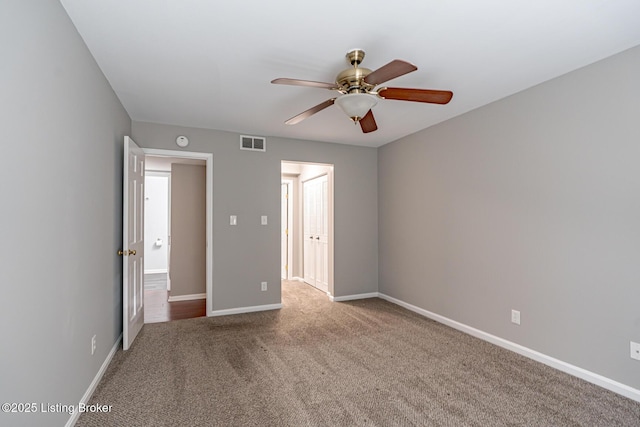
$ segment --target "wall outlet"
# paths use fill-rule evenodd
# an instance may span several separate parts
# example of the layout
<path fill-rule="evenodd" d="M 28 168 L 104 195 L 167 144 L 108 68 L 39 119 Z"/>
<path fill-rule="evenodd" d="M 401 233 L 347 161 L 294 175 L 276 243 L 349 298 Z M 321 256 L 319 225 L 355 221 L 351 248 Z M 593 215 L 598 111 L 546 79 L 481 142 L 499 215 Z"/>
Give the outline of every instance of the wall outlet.
<path fill-rule="evenodd" d="M 97 340 L 96 335 L 93 335 L 91 339 L 91 355 L 94 355 L 95 352 L 97 347 Z"/>
<path fill-rule="evenodd" d="M 514 310 L 512 310 L 511 313 L 511 322 L 515 324 L 520 325 L 520 311 Z"/>
<path fill-rule="evenodd" d="M 638 343 L 631 341 L 630 344 L 630 357 L 633 359 L 640 360 L 640 343 Z"/>
<path fill-rule="evenodd" d="M 267 291 L 267 282 L 261 282 L 261 291 Z"/>

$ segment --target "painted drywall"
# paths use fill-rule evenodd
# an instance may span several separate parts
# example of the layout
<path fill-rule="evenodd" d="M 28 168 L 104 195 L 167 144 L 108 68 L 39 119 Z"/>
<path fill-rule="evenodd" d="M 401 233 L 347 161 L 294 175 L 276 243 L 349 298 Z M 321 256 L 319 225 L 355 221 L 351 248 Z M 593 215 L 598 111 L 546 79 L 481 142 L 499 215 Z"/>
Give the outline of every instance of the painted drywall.
<path fill-rule="evenodd" d="M 640 342 L 640 174 L 638 163 L 640 157 L 640 46 L 379 148 L 379 156 L 380 292 L 640 390 L 640 362 L 629 358 L 629 340 Z M 511 309 L 521 311 L 521 326 L 510 323 Z"/>
<path fill-rule="evenodd" d="M 2 56 L 0 71 L 0 128 L 4 134 L 2 148 L 0 225 L 2 240 L 0 247 L 0 327 L 3 342 L 0 354 L 0 402 L 37 402 L 37 414 L 0 413 L 0 425 L 41 426 L 63 425 L 71 418 L 69 413 L 42 413 L 40 403 L 78 405 L 122 331 L 122 260 L 116 254 L 122 243 L 122 188 L 123 136 L 130 133 L 131 121 L 59 2 L 46 0 L 5 0 L 0 15 L 0 41 Z M 97 336 L 96 354 L 91 356 L 91 336 Z"/>
<path fill-rule="evenodd" d="M 171 259 L 170 270 L 171 288 L 170 297 L 204 294 L 206 289 L 206 167 L 202 166 L 173 163 L 171 167 Z"/>
<path fill-rule="evenodd" d="M 176 150 L 175 137 L 186 134 L 190 141 L 188 151 L 213 153 L 213 310 L 220 310 L 280 303 L 280 189 L 282 160 L 333 164 L 335 180 L 335 261 L 334 282 L 336 296 L 375 292 L 378 288 L 377 255 L 378 251 L 377 190 L 377 149 L 371 148 L 267 137 L 267 152 L 240 151 L 239 134 L 227 132 L 133 121 L 132 125 L 133 139 L 143 147 Z M 229 226 L 229 215 L 238 215 L 238 226 Z M 268 215 L 268 226 L 260 225 L 260 215 Z M 261 281 L 268 281 L 268 291 L 260 291 Z"/>
<path fill-rule="evenodd" d="M 155 172 L 145 171 L 145 179 L 144 234 L 144 262 L 145 274 L 166 273 L 168 268 L 168 256 L 169 204 L 169 179 L 170 173 L 164 172 Z"/>

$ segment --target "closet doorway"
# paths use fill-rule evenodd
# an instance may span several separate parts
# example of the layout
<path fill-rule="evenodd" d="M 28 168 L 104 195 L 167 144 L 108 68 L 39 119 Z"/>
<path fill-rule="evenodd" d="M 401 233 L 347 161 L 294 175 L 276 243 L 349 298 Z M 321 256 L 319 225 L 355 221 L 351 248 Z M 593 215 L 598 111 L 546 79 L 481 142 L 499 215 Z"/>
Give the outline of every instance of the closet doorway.
<path fill-rule="evenodd" d="M 281 244 L 282 254 L 281 261 L 283 272 L 282 276 L 285 280 L 285 270 L 288 279 L 301 281 L 333 297 L 334 293 L 333 271 L 334 267 L 333 226 L 333 205 L 334 171 L 333 165 L 313 163 L 283 161 L 281 166 L 282 180 L 282 240 Z M 288 194 L 285 190 L 286 182 L 288 187 Z"/>

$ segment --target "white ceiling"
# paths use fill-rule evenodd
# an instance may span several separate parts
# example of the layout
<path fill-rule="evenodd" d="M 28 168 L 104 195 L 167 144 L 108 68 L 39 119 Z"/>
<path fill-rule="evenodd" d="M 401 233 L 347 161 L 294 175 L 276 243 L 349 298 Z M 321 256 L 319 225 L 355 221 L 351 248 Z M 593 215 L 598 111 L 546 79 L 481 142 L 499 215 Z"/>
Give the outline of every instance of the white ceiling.
<path fill-rule="evenodd" d="M 343 0 L 308 1 L 298 0 L 254 0 L 232 1 L 191 0 L 60 0 L 132 119 L 136 120 L 215 129 L 264 136 L 274 136 L 376 147 L 640 44 L 640 1 L 636 0 Z M 337 94 L 330 90 L 269 84 L 272 79 L 282 77 L 330 82 L 348 65 L 343 55 L 353 47 L 366 50 L 363 66 L 374 70 L 394 59 L 404 59 L 419 67 L 415 72 L 390 81 L 387 86 L 453 90 L 453 100 L 446 106 L 381 99 L 374 111 L 379 130 L 365 135 L 334 105 L 291 127 L 283 121 Z"/>

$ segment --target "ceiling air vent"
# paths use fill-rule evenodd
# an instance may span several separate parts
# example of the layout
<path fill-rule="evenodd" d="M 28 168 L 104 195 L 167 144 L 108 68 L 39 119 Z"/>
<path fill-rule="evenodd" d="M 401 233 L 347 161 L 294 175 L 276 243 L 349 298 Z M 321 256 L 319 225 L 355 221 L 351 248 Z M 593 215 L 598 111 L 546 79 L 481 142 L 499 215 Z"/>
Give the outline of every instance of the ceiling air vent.
<path fill-rule="evenodd" d="M 240 149 L 244 150 L 259 151 L 266 151 L 266 139 L 263 137 L 240 135 Z"/>

